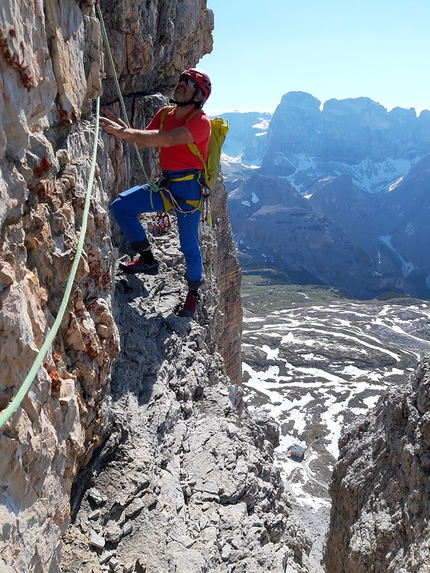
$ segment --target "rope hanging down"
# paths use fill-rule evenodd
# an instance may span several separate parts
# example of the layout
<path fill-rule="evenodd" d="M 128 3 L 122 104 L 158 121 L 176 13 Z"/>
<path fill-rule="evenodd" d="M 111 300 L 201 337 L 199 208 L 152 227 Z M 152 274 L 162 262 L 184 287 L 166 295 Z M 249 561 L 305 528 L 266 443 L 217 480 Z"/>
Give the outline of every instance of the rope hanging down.
<path fill-rule="evenodd" d="M 98 137 L 99 133 L 99 119 L 100 101 L 98 97 L 96 101 L 96 118 L 95 125 L 94 142 L 90 173 L 87 188 L 82 224 L 81 228 L 75 256 L 62 301 L 56 318 L 54 324 L 45 341 L 38 353 L 31 369 L 16 395 L 12 401 L 0 415 L 0 428 L 2 428 L 20 405 L 28 391 L 41 365 L 43 360 L 57 333 L 65 313 L 82 253 L 83 244 L 85 239 L 90 203 L 92 186 L 93 186 L 96 162 Z"/>
<path fill-rule="evenodd" d="M 93 186 L 96 162 L 97 150 L 97 145 L 99 133 L 100 98 L 96 99 L 96 110 L 94 143 L 89 180 L 88 181 L 82 224 L 75 256 L 63 297 L 57 316 L 51 329 L 44 343 L 40 349 L 32 366 L 22 385 L 10 404 L 0 414 L 0 429 L 4 426 L 21 404 L 29 389 L 43 361 L 46 354 L 54 340 L 64 316 L 70 296 L 82 252 L 87 226 L 91 195 L 91 190 Z M 99 17 L 103 39 L 106 47 L 113 74 L 126 124 L 130 128 L 125 107 L 115 69 L 101 10 L 96 0 L 95 4 Z M 136 143 L 134 145 L 143 174 L 151 187 L 151 191 L 160 191 L 156 183 L 150 181 L 147 175 L 138 149 Z"/>
<path fill-rule="evenodd" d="M 107 34 L 101 9 L 97 0 L 95 3 L 96 9 L 100 23 L 103 40 L 105 45 L 113 76 L 125 123 L 129 129 L 130 126 L 124 101 L 119 83 Z M 152 192 L 159 192 L 160 190 L 157 184 L 149 179 L 143 163 L 142 158 L 136 143 L 133 144 L 142 172 L 147 182 L 150 186 L 150 197 L 151 207 L 154 208 L 152 197 Z"/>

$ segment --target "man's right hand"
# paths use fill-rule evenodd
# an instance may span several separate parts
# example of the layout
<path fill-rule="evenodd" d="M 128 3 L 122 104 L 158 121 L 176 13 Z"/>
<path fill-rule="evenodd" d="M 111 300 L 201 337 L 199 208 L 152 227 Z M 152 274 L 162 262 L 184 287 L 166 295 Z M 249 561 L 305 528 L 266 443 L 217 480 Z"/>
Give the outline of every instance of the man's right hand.
<path fill-rule="evenodd" d="M 101 108 L 101 113 L 102 113 L 110 120 L 124 128 L 127 128 L 127 124 L 121 119 L 119 118 L 114 114 L 107 108 Z M 102 122 L 104 118 L 101 117 L 100 119 Z"/>

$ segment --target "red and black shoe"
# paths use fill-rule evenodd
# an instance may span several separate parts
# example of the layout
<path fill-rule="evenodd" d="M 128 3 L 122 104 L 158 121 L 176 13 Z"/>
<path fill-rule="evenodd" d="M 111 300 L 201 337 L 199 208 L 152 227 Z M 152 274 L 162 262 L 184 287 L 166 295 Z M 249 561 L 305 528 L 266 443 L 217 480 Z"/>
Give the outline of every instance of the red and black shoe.
<path fill-rule="evenodd" d="M 142 273 L 150 275 L 154 275 L 158 274 L 158 269 L 159 265 L 157 261 L 153 264 L 149 264 L 145 262 L 142 256 L 140 256 L 136 259 L 125 263 L 119 263 L 119 268 L 124 272 L 130 274 L 135 274 Z"/>
<path fill-rule="evenodd" d="M 178 316 L 185 317 L 189 317 L 193 316 L 196 310 L 199 298 L 199 297 L 194 295 L 190 293 L 188 293 L 184 306 L 178 313 Z"/>

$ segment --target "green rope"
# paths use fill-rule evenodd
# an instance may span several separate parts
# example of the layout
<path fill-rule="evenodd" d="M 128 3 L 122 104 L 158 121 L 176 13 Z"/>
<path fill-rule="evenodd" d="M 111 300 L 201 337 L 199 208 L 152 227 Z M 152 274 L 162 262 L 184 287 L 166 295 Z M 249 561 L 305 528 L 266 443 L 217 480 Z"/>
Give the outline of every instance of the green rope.
<path fill-rule="evenodd" d="M 55 322 L 44 343 L 38 353 L 31 369 L 19 390 L 12 401 L 0 415 L 0 428 L 2 428 L 20 405 L 28 391 L 41 365 L 43 360 L 55 337 L 59 328 L 66 310 L 69 299 L 80 260 L 87 227 L 87 222 L 89 211 L 91 195 L 91 191 L 93 184 L 95 171 L 97 151 L 97 146 L 99 130 L 99 119 L 100 101 L 98 97 L 96 101 L 96 116 L 93 153 L 91 163 L 91 168 L 87 188 L 82 224 L 75 256 L 63 297 Z"/>
<path fill-rule="evenodd" d="M 124 101 L 121 91 L 111 51 L 102 13 L 98 1 L 95 4 L 101 27 L 102 35 L 106 49 L 112 72 L 123 114 L 126 125 L 130 128 L 130 126 Z M 154 192 L 159 192 L 160 189 L 156 183 L 150 180 L 145 169 L 140 152 L 139 151 L 136 143 L 133 144 L 141 168 L 144 176 L 147 182 L 150 186 L 150 198 L 151 208 L 154 208 L 152 194 Z"/>

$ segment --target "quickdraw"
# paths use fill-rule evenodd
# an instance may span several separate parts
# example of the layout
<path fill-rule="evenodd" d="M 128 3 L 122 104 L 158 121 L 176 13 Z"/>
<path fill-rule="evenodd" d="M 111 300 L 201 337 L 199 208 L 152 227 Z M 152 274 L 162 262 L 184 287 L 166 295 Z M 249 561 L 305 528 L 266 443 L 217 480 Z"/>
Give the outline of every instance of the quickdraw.
<path fill-rule="evenodd" d="M 209 205 L 208 196 L 203 196 L 202 207 L 202 217 L 201 219 L 203 223 L 208 223 L 211 227 L 212 225 L 212 216 L 209 210 Z"/>
<path fill-rule="evenodd" d="M 154 227 L 154 231 L 158 234 L 164 234 L 169 230 L 171 226 L 171 222 L 169 214 L 165 211 L 161 211 L 157 213 L 153 216 L 154 221 L 153 225 Z"/>

